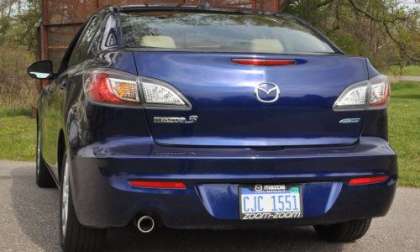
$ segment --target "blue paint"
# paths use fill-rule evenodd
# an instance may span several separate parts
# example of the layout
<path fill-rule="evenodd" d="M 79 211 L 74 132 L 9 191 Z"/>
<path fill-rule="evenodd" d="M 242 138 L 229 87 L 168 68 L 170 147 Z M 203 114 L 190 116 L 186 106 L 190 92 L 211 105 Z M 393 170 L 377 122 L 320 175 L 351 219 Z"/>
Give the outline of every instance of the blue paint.
<path fill-rule="evenodd" d="M 299 185 L 302 191 L 304 217 L 298 220 L 266 221 L 257 224 L 266 225 L 289 224 L 304 225 L 325 224 L 381 216 L 387 212 L 393 199 L 398 174 L 396 155 L 387 142 L 387 110 L 356 112 L 334 112 L 331 107 L 343 90 L 353 83 L 369 79 L 378 73 L 365 58 L 345 56 L 339 53 L 330 55 L 277 55 L 271 54 L 176 52 L 153 50 L 130 50 L 116 47 L 100 51 L 59 73 L 48 89 L 43 90 L 39 103 L 38 120 L 43 144 L 42 153 L 46 163 L 59 181 L 58 148 L 67 148 L 72 160 L 71 184 L 73 200 L 79 221 L 86 226 L 102 228 L 126 226 L 139 214 L 153 214 L 168 228 L 227 228 L 247 226 L 254 227 L 257 223 L 240 221 L 238 191 L 239 185 L 272 184 Z M 84 91 L 83 74 L 87 69 L 112 68 L 134 75 L 158 79 L 170 84 L 185 96 L 192 105 L 192 110 L 151 109 L 93 104 L 87 99 Z M 231 58 L 268 58 L 296 59 L 299 64 L 279 67 L 246 66 L 232 63 Z M 181 181 L 187 185 L 187 190 L 167 190 L 132 188 L 127 181 L 136 180 Z M 276 83 L 282 92 L 276 103 L 264 104 L 256 99 L 255 86 L 263 82 Z M 352 177 L 387 175 L 392 178 L 386 183 L 366 186 L 350 187 L 345 183 Z M 162 116 L 189 117 L 196 114 L 200 119 L 194 124 L 165 125 L 153 123 L 153 117 Z M 347 118 L 360 118 L 360 122 L 343 125 L 338 122 Z M 61 133 L 64 137 L 63 146 L 58 146 Z"/>

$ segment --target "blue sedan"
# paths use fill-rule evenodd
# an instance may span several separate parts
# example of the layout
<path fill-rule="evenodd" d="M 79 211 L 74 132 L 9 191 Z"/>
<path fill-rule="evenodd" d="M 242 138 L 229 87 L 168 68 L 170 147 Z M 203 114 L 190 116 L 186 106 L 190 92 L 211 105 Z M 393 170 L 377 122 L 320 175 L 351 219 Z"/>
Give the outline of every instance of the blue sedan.
<path fill-rule="evenodd" d="M 50 81 L 40 95 L 37 119 L 37 152 L 36 181 L 39 187 L 60 187 L 60 238 L 64 251 L 101 251 L 107 228 L 133 225 L 144 235 L 159 228 L 192 229 L 276 228 L 286 225 L 312 225 L 322 239 L 338 242 L 347 242 L 359 239 L 367 232 L 372 218 L 386 215 L 393 200 L 397 179 L 397 158 L 387 141 L 387 108 L 389 101 L 390 87 L 388 79 L 377 71 L 366 58 L 347 56 L 319 32 L 299 19 L 288 15 L 273 15 L 241 11 L 185 7 L 124 6 L 106 8 L 91 17 L 71 43 L 58 70 L 54 72 L 51 61 L 36 62 L 28 68 L 29 76 Z"/>

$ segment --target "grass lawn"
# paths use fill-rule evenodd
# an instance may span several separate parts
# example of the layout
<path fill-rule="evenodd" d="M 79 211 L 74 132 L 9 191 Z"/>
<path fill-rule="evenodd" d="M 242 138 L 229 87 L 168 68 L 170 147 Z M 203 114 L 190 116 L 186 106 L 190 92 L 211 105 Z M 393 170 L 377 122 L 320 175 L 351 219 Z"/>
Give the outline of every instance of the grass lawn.
<path fill-rule="evenodd" d="M 406 83 L 393 85 L 391 105 L 389 111 L 389 130 L 390 142 L 392 146 L 398 154 L 399 167 L 400 171 L 400 185 L 420 187 L 420 84 L 413 84 Z"/>
<path fill-rule="evenodd" d="M 13 111 L 0 109 L 0 159 L 17 160 L 21 161 L 30 160 L 34 160 L 35 154 L 36 128 L 36 120 L 30 117 L 31 112 L 24 110 Z"/>
<path fill-rule="evenodd" d="M 400 173 L 400 185 L 420 187 L 420 84 L 400 83 L 393 85 L 392 91 L 392 99 L 389 111 L 389 127 L 390 143 L 398 154 Z M 30 112 L 25 110 L 13 111 L 0 110 L 0 159 L 19 160 L 34 160 L 35 150 L 35 120 L 29 117 Z"/>
<path fill-rule="evenodd" d="M 420 65 L 411 65 L 403 68 L 401 72 L 401 70 L 399 66 L 392 66 L 387 72 L 387 74 L 392 75 L 397 75 L 416 76 L 420 76 Z"/>

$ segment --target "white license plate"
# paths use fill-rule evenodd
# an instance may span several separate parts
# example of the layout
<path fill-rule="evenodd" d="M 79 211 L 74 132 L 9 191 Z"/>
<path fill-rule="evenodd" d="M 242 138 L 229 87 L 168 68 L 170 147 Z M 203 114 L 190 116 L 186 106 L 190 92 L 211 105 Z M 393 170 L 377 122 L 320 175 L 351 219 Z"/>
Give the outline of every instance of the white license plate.
<path fill-rule="evenodd" d="M 252 220 L 275 219 L 289 219 L 300 218 L 303 216 L 301 195 L 299 186 L 293 186 L 287 187 L 283 185 L 256 185 L 254 186 L 248 186 L 240 187 L 240 218 L 243 220 Z"/>

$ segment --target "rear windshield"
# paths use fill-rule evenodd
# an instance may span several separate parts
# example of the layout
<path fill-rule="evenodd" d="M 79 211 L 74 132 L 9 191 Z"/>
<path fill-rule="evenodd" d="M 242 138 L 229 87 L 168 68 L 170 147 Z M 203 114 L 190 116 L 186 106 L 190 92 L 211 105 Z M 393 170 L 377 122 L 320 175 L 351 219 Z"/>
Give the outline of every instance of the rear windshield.
<path fill-rule="evenodd" d="M 320 38 L 310 29 L 300 24 L 294 18 L 240 14 L 210 13 L 161 11 L 157 12 L 121 13 L 121 23 L 123 38 L 126 47 L 133 48 L 149 48 L 179 50 L 193 50 L 217 52 L 274 53 L 278 54 L 335 53 L 334 49 L 326 42 Z"/>

